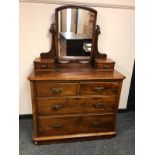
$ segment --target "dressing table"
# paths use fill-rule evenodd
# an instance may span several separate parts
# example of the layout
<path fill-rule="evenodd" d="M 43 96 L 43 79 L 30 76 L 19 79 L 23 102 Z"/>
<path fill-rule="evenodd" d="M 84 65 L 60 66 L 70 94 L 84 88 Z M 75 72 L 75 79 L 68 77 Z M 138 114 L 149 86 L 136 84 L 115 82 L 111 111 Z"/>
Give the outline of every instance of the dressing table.
<path fill-rule="evenodd" d="M 98 36 L 100 33 L 100 27 L 96 25 L 97 11 L 91 8 L 80 6 L 67 5 L 56 8 L 55 13 L 55 23 L 51 25 L 50 31 L 52 36 L 50 52 L 45 53 L 41 53 L 39 57 L 34 60 L 34 69 L 28 78 L 30 82 L 32 103 L 33 119 L 33 138 L 34 144 L 38 144 L 69 140 L 84 139 L 107 138 L 112 137 L 116 135 L 116 121 L 120 95 L 122 86 L 122 81 L 126 77 L 114 69 L 115 62 L 107 57 L 107 55 L 99 53 L 98 48 Z M 66 33 L 71 33 L 77 36 L 83 34 L 83 36 L 89 35 L 90 36 L 89 40 L 84 40 L 79 44 L 75 38 L 74 43 L 75 51 L 80 50 L 75 54 L 73 49 L 67 54 L 67 49 L 70 45 L 63 43 L 61 34 Z M 84 49 L 84 45 L 88 43 L 91 45 L 91 51 L 89 55 L 82 55 Z M 62 50 L 62 46 L 64 46 Z"/>

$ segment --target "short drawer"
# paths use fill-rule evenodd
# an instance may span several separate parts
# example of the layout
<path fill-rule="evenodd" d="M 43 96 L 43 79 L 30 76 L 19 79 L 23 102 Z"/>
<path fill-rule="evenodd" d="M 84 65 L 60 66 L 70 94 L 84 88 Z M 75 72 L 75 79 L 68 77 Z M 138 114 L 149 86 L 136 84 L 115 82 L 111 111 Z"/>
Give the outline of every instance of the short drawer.
<path fill-rule="evenodd" d="M 38 81 L 40 82 L 36 82 L 37 96 L 42 97 L 48 97 L 53 96 L 51 97 L 64 96 L 71 96 L 78 95 L 78 84 L 74 83 L 55 83 L 48 81 Z"/>
<path fill-rule="evenodd" d="M 39 128 L 39 135 L 42 136 L 62 135 L 69 134 L 84 133 L 103 132 L 108 132 L 113 131 L 115 130 L 114 115 L 92 115 L 88 116 L 78 116 L 54 117 L 40 117 L 38 118 Z"/>
<path fill-rule="evenodd" d="M 53 67 L 53 63 L 42 63 L 36 62 L 34 66 L 36 70 L 37 69 L 52 69 Z"/>
<path fill-rule="evenodd" d="M 109 95 L 107 96 L 111 95 L 115 95 L 117 94 L 118 82 L 83 82 L 81 83 L 80 84 L 80 95 Z"/>
<path fill-rule="evenodd" d="M 112 97 L 96 97 L 88 98 L 90 97 L 72 98 L 38 98 L 38 114 L 41 115 L 51 115 L 64 114 L 68 114 L 85 113 L 113 113 L 115 110 L 116 104 L 115 106 L 116 101 L 116 97 L 114 96 L 110 96 Z"/>

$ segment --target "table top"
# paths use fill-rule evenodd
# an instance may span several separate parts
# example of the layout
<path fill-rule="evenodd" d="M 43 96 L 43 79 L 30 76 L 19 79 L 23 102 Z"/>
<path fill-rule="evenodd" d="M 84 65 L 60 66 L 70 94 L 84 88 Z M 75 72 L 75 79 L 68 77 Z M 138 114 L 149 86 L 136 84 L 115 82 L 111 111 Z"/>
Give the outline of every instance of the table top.
<path fill-rule="evenodd" d="M 69 69 L 71 70 L 65 69 L 54 69 L 56 70 L 46 71 L 31 71 L 33 72 L 29 75 L 28 79 L 33 81 L 40 80 L 52 80 L 59 81 L 70 80 L 68 81 L 75 80 L 94 80 L 122 80 L 126 77 L 117 71 L 116 70 L 112 71 L 98 71 L 94 69 L 89 69 L 91 70 L 86 69 L 82 70 L 75 70 Z"/>

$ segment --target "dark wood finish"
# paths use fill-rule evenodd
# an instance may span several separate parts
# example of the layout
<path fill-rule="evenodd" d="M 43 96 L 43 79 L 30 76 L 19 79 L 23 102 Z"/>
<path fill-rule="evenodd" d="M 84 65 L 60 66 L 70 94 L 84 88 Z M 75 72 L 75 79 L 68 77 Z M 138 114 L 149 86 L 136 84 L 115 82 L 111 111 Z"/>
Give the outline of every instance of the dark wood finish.
<path fill-rule="evenodd" d="M 41 136 L 64 135 L 69 133 L 70 134 L 84 133 L 103 132 L 107 132 L 114 131 L 115 129 L 114 123 L 113 121 L 114 115 L 84 115 L 79 116 L 67 116 L 59 117 L 61 116 L 55 117 L 45 117 L 39 116 L 39 135 Z"/>
<path fill-rule="evenodd" d="M 94 37 L 95 43 L 94 41 L 93 47 L 94 51 L 91 53 L 93 54 L 92 58 L 93 62 L 95 60 L 93 59 L 100 58 L 106 59 L 107 57 L 108 56 L 104 53 L 105 54 L 101 54 L 98 50 L 98 37 L 101 32 L 100 30 L 100 26 L 98 25 L 96 25 L 96 27 Z"/>
<path fill-rule="evenodd" d="M 52 96 L 50 97 L 66 96 L 74 96 L 78 95 L 78 84 L 74 83 L 57 83 L 48 81 L 44 81 L 40 82 L 41 81 L 37 82 L 36 81 L 37 92 L 37 96 L 42 97 L 48 97 Z"/>
<path fill-rule="evenodd" d="M 93 113 L 97 113 L 95 114 L 102 113 L 114 113 L 115 111 L 116 96 L 112 96 L 112 97 L 107 96 L 105 97 L 73 97 L 67 98 L 69 97 L 59 98 L 38 98 L 38 114 L 41 115 L 57 115 L 72 114 L 76 114 Z"/>
<path fill-rule="evenodd" d="M 44 59 L 36 58 L 34 61 L 34 69 L 37 70 L 52 70 L 54 65 L 53 65 L 55 61 L 54 59 Z"/>
<path fill-rule="evenodd" d="M 80 95 L 98 95 L 107 96 L 116 95 L 117 91 L 118 83 L 116 82 L 95 82 L 97 83 L 91 82 L 84 82 L 80 83 Z"/>
<path fill-rule="evenodd" d="M 68 135 L 52 136 L 37 137 L 33 136 L 33 143 L 36 145 L 40 145 L 44 144 L 42 145 L 61 143 L 61 142 L 65 143 L 86 141 L 87 139 L 87 141 L 106 139 L 112 138 L 116 136 L 116 132 L 114 131 L 112 132 L 104 132 L 90 133 L 76 134 Z"/>
<path fill-rule="evenodd" d="M 96 58 L 95 61 L 95 66 L 98 71 L 113 71 L 114 70 L 115 62 L 114 61 L 110 59 Z"/>
<path fill-rule="evenodd" d="M 34 81 L 30 81 L 31 93 L 31 99 L 32 105 L 33 119 L 33 125 L 34 123 L 33 130 L 33 136 L 38 136 L 37 133 L 38 133 L 37 118 L 37 108 L 36 110 L 37 104 L 35 96 L 36 98 L 36 89 L 35 82 Z"/>
<path fill-rule="evenodd" d="M 55 19 L 56 21 L 56 26 L 52 25 L 50 30 L 52 34 L 52 43 L 51 50 L 47 53 L 41 53 L 40 58 L 34 59 L 34 69 L 28 78 L 30 80 L 31 88 L 32 107 L 34 128 L 33 135 L 33 140 L 35 144 L 39 144 L 46 143 L 75 140 L 83 139 L 108 138 L 116 135 L 116 122 L 122 83 L 125 78 L 126 77 L 114 69 L 115 63 L 113 60 L 107 59 L 107 54 L 100 54 L 98 51 L 98 35 L 100 34 L 100 30 L 99 26 L 96 26 L 96 19 L 97 13 L 94 9 L 77 6 L 68 5 L 66 6 L 62 6 L 56 9 Z M 58 33 L 58 11 L 65 8 L 82 8 L 89 11 L 94 12 L 94 24 L 91 57 L 71 57 L 67 62 L 58 60 L 58 39 L 56 34 Z"/>
<path fill-rule="evenodd" d="M 118 80 L 120 81 L 124 79 L 125 77 L 125 76 L 121 74 L 117 71 L 115 70 L 111 72 L 99 72 L 95 70 L 91 69 L 85 70 L 87 69 L 82 70 L 82 69 L 75 70 L 73 66 L 73 68 L 70 67 L 70 69 L 65 69 L 49 71 L 41 72 L 43 71 L 32 71 L 32 72 L 28 78 L 28 79 L 33 81 L 33 80 L 37 81 L 48 80 L 61 81 L 59 80 L 66 81 L 72 81 L 76 80 L 78 81 L 82 80 L 84 81 L 90 80 L 97 81 L 95 80 L 104 81 Z"/>

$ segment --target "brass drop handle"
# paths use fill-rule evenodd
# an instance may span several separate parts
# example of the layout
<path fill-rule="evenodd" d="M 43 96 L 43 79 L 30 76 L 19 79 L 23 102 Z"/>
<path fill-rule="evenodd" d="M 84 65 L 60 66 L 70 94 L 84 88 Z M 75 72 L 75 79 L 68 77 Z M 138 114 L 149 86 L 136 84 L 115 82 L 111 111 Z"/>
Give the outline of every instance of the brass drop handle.
<path fill-rule="evenodd" d="M 41 68 L 45 68 L 43 69 L 47 68 L 47 64 L 41 64 Z"/>
<path fill-rule="evenodd" d="M 94 128 L 99 127 L 101 126 L 101 123 L 97 121 L 98 122 L 93 122 L 91 123 L 92 127 L 96 127 Z"/>
<path fill-rule="evenodd" d="M 60 110 L 63 106 L 63 104 L 54 104 L 53 106 L 52 104 L 52 109 L 56 111 Z"/>
<path fill-rule="evenodd" d="M 94 103 L 93 106 L 96 108 L 102 108 L 103 106 L 103 104 L 99 102 L 98 103 Z"/>
<path fill-rule="evenodd" d="M 93 89 L 97 92 L 100 92 L 104 90 L 106 88 L 102 87 L 96 87 Z"/>
<path fill-rule="evenodd" d="M 63 89 L 61 88 L 51 88 L 52 93 L 54 94 L 58 94 L 62 93 Z"/>
<path fill-rule="evenodd" d="M 109 69 L 111 67 L 108 65 L 104 65 L 104 69 Z"/>
<path fill-rule="evenodd" d="M 54 124 L 52 127 L 55 129 L 59 129 L 63 128 L 63 125 L 61 124 Z"/>

